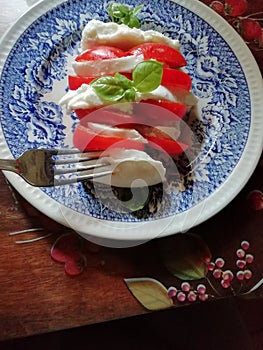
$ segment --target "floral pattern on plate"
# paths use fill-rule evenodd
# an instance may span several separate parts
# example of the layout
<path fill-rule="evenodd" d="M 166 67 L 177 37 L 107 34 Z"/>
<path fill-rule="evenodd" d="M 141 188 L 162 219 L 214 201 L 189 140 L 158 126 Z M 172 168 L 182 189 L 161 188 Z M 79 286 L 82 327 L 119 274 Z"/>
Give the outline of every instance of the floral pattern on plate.
<path fill-rule="evenodd" d="M 140 15 L 143 29 L 154 29 L 172 37 L 177 37 L 180 41 L 182 51 L 188 63 L 187 69 L 193 80 L 193 91 L 200 98 L 199 109 L 200 118 L 189 119 L 190 126 L 198 143 L 192 149 L 189 157 L 193 159 L 192 166 L 193 170 L 183 178 L 183 182 L 174 184 L 166 195 L 166 200 L 169 206 L 164 205 L 153 215 L 154 219 L 172 216 L 188 210 L 208 197 L 226 181 L 241 157 L 249 134 L 251 109 L 250 96 L 245 74 L 234 52 L 218 32 L 204 20 L 186 8 L 172 1 L 142 1 L 143 9 Z M 9 54 L 2 71 L 0 83 L 0 107 L 2 111 L 1 123 L 5 140 L 14 157 L 18 156 L 25 150 L 30 148 L 71 146 L 70 136 L 76 122 L 74 115 L 65 115 L 58 104 L 59 99 L 67 90 L 66 76 L 72 57 L 77 53 L 84 25 L 93 18 L 109 21 L 106 9 L 110 2 L 101 0 L 88 2 L 69 0 L 54 7 L 34 21 L 22 34 L 16 42 Z M 117 213 L 110 208 L 105 207 L 84 190 L 81 184 L 63 187 L 42 189 L 50 198 L 80 213 L 103 219 L 119 221 L 136 221 L 142 220 L 131 213 Z M 137 5 L 135 0 L 124 2 L 130 5 Z"/>

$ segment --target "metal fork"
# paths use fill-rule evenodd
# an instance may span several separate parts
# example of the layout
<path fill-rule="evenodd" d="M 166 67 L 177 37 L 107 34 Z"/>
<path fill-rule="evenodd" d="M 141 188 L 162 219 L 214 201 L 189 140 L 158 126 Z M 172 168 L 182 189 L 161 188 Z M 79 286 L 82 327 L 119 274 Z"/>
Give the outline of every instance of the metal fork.
<path fill-rule="evenodd" d="M 111 174 L 113 172 L 106 167 L 110 164 L 105 161 L 98 161 L 102 152 L 96 151 L 82 153 L 75 149 L 34 149 L 25 151 L 18 159 L 0 159 L 0 169 L 13 172 L 19 175 L 32 186 L 41 187 L 47 187 L 65 185 L 67 184 L 89 180 Z M 101 170 L 93 172 L 98 168 L 102 168 Z"/>

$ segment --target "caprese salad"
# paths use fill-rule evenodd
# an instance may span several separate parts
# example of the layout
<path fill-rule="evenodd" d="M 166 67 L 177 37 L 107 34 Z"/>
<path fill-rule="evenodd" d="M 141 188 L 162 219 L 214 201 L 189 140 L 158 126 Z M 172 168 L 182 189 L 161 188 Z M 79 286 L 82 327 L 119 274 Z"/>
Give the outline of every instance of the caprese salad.
<path fill-rule="evenodd" d="M 191 91 L 192 85 L 191 77 L 181 69 L 188 64 L 180 51 L 179 42 L 153 30 L 144 31 L 136 27 L 131 27 L 125 23 L 105 22 L 93 19 L 85 27 L 82 33 L 80 53 L 75 58 L 72 64 L 73 72 L 68 75 L 68 91 L 62 98 L 60 102 L 70 112 L 74 111 L 79 119 L 79 123 L 76 127 L 73 136 L 73 145 L 82 151 L 99 150 L 113 152 L 115 160 L 129 162 L 138 168 L 138 177 L 146 177 L 146 182 L 153 186 L 156 177 L 160 182 L 160 177 L 152 175 L 140 168 L 141 161 L 148 162 L 160 173 L 165 173 L 165 164 L 160 168 L 160 162 L 150 157 L 148 151 L 152 149 L 167 153 L 172 156 L 182 154 L 189 146 L 180 131 L 180 123 L 188 111 L 197 103 L 197 99 Z M 122 187 L 127 186 L 127 182 L 118 180 Z"/>

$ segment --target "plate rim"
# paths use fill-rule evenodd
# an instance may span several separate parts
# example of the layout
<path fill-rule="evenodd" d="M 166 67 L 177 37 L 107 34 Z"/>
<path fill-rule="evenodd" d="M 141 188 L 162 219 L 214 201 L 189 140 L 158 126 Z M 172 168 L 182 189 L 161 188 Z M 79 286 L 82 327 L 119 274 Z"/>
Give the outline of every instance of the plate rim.
<path fill-rule="evenodd" d="M 234 29 L 219 15 L 202 2 L 189 3 L 185 0 L 169 0 L 184 7 L 207 22 L 229 45 L 234 53 L 240 50 L 244 56 L 237 58 L 242 68 L 247 81 L 251 99 L 251 124 L 246 145 L 238 162 L 224 183 L 220 186 L 209 196 L 193 207 L 180 214 L 176 214 L 172 219 L 181 222 L 181 227 L 176 223 L 170 223 L 158 236 L 158 238 L 188 230 L 212 217 L 224 208 L 228 203 L 232 201 L 248 181 L 255 169 L 261 154 L 263 146 L 263 122 L 255 124 L 256 116 L 260 112 L 259 107 L 263 90 L 261 74 L 255 59 L 246 44 Z M 51 198 L 40 189 L 31 186 L 15 174 L 8 172 L 3 173 L 18 192 L 37 209 L 52 219 L 65 226 L 72 228 L 88 239 L 94 239 L 104 241 L 109 239 L 116 241 L 141 241 L 143 232 L 145 241 L 156 237 L 152 232 L 154 223 L 162 221 L 166 227 L 166 221 L 171 221 L 171 217 L 145 222 L 116 222 L 97 218 L 80 213 L 64 206 Z M 56 0 L 51 4 L 43 0 L 30 7 L 7 31 L 0 42 L 0 49 L 4 44 L 8 49 L 0 54 L 0 68 L 4 63 L 4 57 L 7 57 L 13 46 L 30 24 L 51 9 L 66 1 L 62 0 Z M 204 213 L 202 207 L 202 215 L 192 222 L 184 223 L 190 211 L 195 210 L 200 211 L 200 207 L 210 206 Z M 5 146 L 3 154 L 6 159 L 11 155 L 5 142 L 0 123 L 0 147 Z M 68 223 L 64 214 L 78 216 L 78 224 L 81 218 L 83 223 L 76 230 L 74 222 Z M 236 174 L 247 168 L 251 169 L 246 174 L 240 177 L 237 186 L 235 178 Z M 222 195 L 222 186 L 227 186 L 227 194 Z M 114 237 L 109 233 L 114 228 Z M 258 136 L 255 142 L 254 137 Z M 131 228 L 130 233 L 127 228 Z M 136 225 L 136 233 L 134 229 Z"/>

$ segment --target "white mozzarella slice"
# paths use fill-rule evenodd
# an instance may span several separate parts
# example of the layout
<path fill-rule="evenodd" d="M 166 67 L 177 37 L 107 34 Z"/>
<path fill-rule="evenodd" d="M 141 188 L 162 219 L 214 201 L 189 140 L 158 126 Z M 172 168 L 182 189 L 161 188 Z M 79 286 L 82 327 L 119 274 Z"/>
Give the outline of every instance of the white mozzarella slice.
<path fill-rule="evenodd" d="M 160 161 L 155 160 L 143 151 L 134 150 L 118 149 L 113 149 L 107 150 L 107 156 L 99 159 L 98 163 L 102 162 L 103 163 L 107 162 L 110 166 L 112 170 L 112 175 L 108 175 L 103 177 L 94 179 L 94 181 L 118 187 L 140 187 L 151 186 L 165 181 L 165 173 L 166 171 L 163 165 Z"/>
<path fill-rule="evenodd" d="M 113 74 L 117 72 L 131 72 L 137 64 L 144 60 L 144 55 L 132 55 L 130 56 L 126 56 L 118 58 L 101 60 L 89 61 L 73 61 L 72 66 L 75 72 L 79 76 L 100 76 L 109 74 Z"/>
<path fill-rule="evenodd" d="M 104 102 L 100 99 L 91 85 L 86 84 L 82 84 L 77 90 L 70 90 L 63 96 L 59 102 L 61 106 L 65 105 L 68 111 L 69 110 L 70 111 L 76 109 L 83 109 L 95 107 L 99 107 L 104 105 Z"/>
<path fill-rule="evenodd" d="M 165 100 L 173 102 L 176 102 L 177 100 L 176 96 L 168 89 L 165 87 L 161 85 L 160 86 L 151 92 L 145 93 L 136 92 L 136 98 L 135 96 L 136 102 L 140 102 L 140 101 L 149 99 L 160 100 Z"/>
<path fill-rule="evenodd" d="M 86 25 L 82 33 L 81 47 L 82 51 L 95 46 L 102 45 L 114 46 L 119 48 L 123 50 L 128 50 L 134 46 L 144 43 L 149 42 L 153 42 L 166 44 L 174 48 L 179 50 L 179 40 L 173 39 L 167 37 L 161 33 L 154 30 L 150 30 L 144 31 L 140 29 L 136 28 L 131 28 L 124 24 L 119 24 L 111 22 L 105 23 L 101 21 L 93 19 Z"/>
<path fill-rule="evenodd" d="M 97 134 L 100 134 L 105 136 L 118 137 L 123 137 L 129 139 L 130 139 L 144 143 L 147 143 L 147 140 L 144 138 L 142 136 L 139 132 L 134 129 L 129 129 L 113 127 L 108 125 L 90 122 L 87 127 Z"/>

